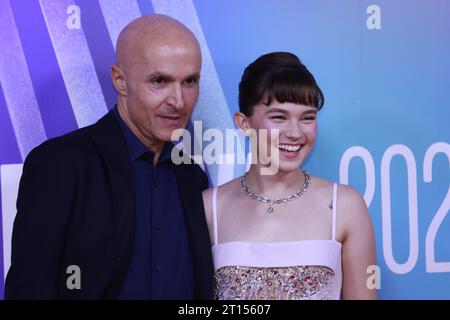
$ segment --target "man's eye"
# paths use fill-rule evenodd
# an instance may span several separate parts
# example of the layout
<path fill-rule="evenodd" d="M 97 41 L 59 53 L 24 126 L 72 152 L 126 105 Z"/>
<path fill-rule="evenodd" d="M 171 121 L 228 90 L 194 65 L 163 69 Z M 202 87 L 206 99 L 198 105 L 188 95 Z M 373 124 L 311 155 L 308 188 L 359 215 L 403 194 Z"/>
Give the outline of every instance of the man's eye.
<path fill-rule="evenodd" d="M 163 85 L 165 82 L 164 78 L 160 77 L 156 77 L 158 78 L 154 78 L 150 81 L 154 84 L 157 85 Z"/>
<path fill-rule="evenodd" d="M 195 78 L 189 78 L 185 80 L 186 85 L 187 84 L 190 85 L 197 83 L 197 79 Z"/>
<path fill-rule="evenodd" d="M 313 121 L 317 118 L 314 116 L 310 116 L 312 117 L 305 117 L 304 120 L 309 121 Z"/>

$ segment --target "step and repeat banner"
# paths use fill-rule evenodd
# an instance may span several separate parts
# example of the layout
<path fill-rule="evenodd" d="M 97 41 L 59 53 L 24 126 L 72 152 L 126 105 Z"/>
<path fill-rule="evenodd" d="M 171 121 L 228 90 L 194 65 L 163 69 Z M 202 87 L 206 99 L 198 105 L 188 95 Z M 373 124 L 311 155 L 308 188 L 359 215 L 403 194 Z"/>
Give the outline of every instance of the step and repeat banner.
<path fill-rule="evenodd" d="M 114 106 L 116 96 L 108 74 L 114 59 L 114 46 L 120 30 L 134 18 L 155 12 L 170 15 L 186 24 L 196 35 L 201 45 L 203 57 L 201 92 L 192 120 L 202 120 L 202 129 L 217 128 L 223 131 L 233 128 L 232 115 L 237 109 L 238 83 L 245 67 L 258 56 L 273 51 L 289 51 L 295 53 L 315 76 L 325 95 L 325 106 L 319 114 L 319 134 L 315 148 L 304 166 L 306 170 L 330 180 L 352 185 L 362 193 L 369 208 L 376 234 L 379 299 L 450 299 L 450 124 L 450 1 L 446 0 L 341 0 L 106 0 L 0 0 L 0 145 L 1 237 L 4 249 L 0 253 L 0 298 L 3 298 L 3 281 L 10 264 L 10 244 L 17 192 L 23 161 L 31 149 L 48 139 L 93 123 Z M 229 164 L 206 166 L 213 184 L 221 184 L 244 173 L 245 166 Z"/>

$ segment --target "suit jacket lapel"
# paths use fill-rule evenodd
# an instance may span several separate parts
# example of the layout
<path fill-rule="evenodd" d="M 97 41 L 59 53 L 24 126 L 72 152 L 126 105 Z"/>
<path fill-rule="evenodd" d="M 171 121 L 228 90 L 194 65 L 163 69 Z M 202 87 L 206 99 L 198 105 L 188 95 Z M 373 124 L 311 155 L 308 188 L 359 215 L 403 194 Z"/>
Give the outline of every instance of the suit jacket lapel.
<path fill-rule="evenodd" d="M 91 137 L 98 150 L 101 157 L 103 159 L 109 180 L 113 210 L 113 219 L 117 252 L 114 258 L 118 264 L 118 277 L 114 280 L 113 287 L 109 294 L 113 297 L 117 294 L 125 278 L 131 257 L 134 242 L 135 218 L 135 194 L 133 184 L 132 171 L 127 148 L 126 143 L 116 119 L 112 113 L 110 112 L 93 126 L 91 133 Z"/>

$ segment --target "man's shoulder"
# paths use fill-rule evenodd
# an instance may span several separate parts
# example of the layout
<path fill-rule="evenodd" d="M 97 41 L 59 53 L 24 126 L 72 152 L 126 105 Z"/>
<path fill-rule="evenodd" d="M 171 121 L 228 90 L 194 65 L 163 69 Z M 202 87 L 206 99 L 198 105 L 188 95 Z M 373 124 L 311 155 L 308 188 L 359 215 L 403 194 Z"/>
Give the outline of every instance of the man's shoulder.
<path fill-rule="evenodd" d="M 92 137 L 95 132 L 99 130 L 102 122 L 104 122 L 106 117 L 104 117 L 95 124 L 78 129 L 57 137 L 49 139 L 33 149 L 30 153 L 27 158 L 42 158 L 46 159 L 51 158 L 81 158 L 88 158 L 92 155 L 96 155 L 97 153 Z"/>
<path fill-rule="evenodd" d="M 87 151 L 90 147 L 91 141 L 90 143 L 89 133 L 91 126 L 79 129 L 78 129 L 63 135 L 47 140 L 33 149 L 30 153 L 29 157 L 40 157 L 38 156 L 48 157 L 68 155 L 74 155 L 78 153 L 82 153 Z"/>

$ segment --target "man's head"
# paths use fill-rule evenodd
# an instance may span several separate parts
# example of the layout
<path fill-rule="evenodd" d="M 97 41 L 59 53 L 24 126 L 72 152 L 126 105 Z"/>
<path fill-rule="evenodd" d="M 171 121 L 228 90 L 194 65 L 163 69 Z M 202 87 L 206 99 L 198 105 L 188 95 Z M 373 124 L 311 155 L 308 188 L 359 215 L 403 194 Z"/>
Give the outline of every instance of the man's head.
<path fill-rule="evenodd" d="M 128 126 L 144 144 L 156 153 L 160 152 L 165 142 L 170 141 L 173 130 L 186 127 L 193 110 L 199 91 L 199 81 L 201 65 L 201 54 L 199 45 L 193 33 L 185 26 L 175 19 L 162 15 L 156 14 L 138 18 L 125 27 L 119 35 L 116 48 L 116 63 L 112 66 L 111 73 L 112 79 L 118 93 L 118 107 L 120 115 Z"/>

